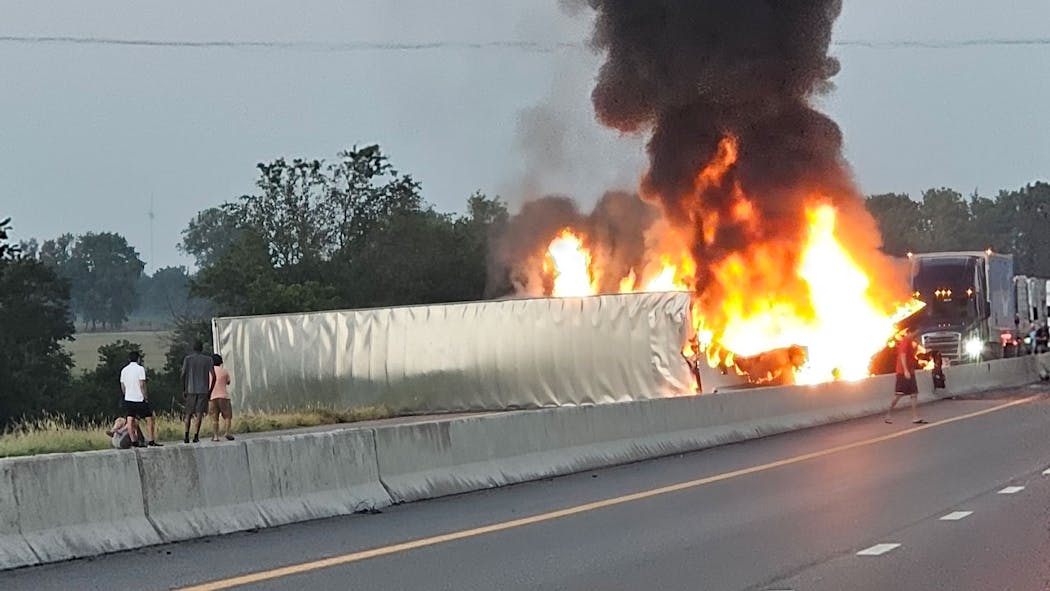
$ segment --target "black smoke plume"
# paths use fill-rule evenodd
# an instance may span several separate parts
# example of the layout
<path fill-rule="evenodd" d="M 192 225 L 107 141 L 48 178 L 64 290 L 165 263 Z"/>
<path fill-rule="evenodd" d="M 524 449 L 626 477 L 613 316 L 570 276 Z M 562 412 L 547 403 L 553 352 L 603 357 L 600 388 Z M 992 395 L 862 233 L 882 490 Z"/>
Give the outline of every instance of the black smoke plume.
<path fill-rule="evenodd" d="M 709 270 L 726 257 L 758 241 L 797 245 L 805 227 L 806 201 L 817 193 L 839 210 L 840 223 L 860 226 L 864 234 L 862 250 L 875 250 L 879 241 L 842 155 L 842 136 L 837 125 L 810 105 L 811 98 L 831 88 L 830 79 L 840 70 L 837 60 L 828 54 L 833 24 L 841 9 L 841 0 L 587 0 L 597 14 L 592 44 L 606 56 L 591 97 L 599 122 L 623 132 L 648 134 L 649 168 L 640 185 L 642 196 L 661 207 L 669 222 L 693 235 L 693 255 L 699 263 L 698 290 L 703 293 L 715 286 Z M 717 155 L 721 139 L 732 135 L 739 145 L 738 161 L 716 186 L 697 187 L 696 174 Z M 734 219 L 735 187 L 742 187 L 761 223 Z M 704 240 L 704 224 L 715 212 L 718 221 L 711 240 Z"/>

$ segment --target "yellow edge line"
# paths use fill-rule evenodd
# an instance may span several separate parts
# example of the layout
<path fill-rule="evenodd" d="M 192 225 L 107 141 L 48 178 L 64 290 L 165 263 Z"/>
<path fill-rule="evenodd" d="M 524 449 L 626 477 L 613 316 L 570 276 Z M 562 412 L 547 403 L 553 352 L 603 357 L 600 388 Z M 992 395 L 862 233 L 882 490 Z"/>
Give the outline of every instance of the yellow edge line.
<path fill-rule="evenodd" d="M 229 578 L 181 588 L 175 591 L 219 591 L 235 587 L 347 564 L 393 554 L 544 522 L 667 494 L 802 462 L 861 447 L 888 441 L 935 427 L 966 420 L 1032 401 L 1040 397 L 1036 395 L 993 407 L 893 433 L 750 467 L 634 493 L 531 516 L 419 539 L 391 545 Z"/>

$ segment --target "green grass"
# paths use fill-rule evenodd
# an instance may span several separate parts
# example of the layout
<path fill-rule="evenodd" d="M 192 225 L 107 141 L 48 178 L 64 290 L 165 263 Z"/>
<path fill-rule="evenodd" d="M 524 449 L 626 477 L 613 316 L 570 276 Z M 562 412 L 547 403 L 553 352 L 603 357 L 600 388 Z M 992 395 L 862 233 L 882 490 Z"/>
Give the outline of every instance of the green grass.
<path fill-rule="evenodd" d="M 157 370 L 161 369 L 165 362 L 165 354 L 168 348 L 168 341 L 170 333 L 166 331 L 121 331 L 117 332 L 79 332 L 74 335 L 75 341 L 64 343 L 65 349 L 72 355 L 75 373 L 80 373 L 94 369 L 98 363 L 98 347 L 122 340 L 126 340 L 138 344 L 142 347 L 147 367 Z"/>
<path fill-rule="evenodd" d="M 104 433 L 112 424 L 75 424 L 62 417 L 50 417 L 22 422 L 0 434 L 0 457 L 22 456 L 39 454 L 110 449 L 110 437 Z M 234 413 L 232 431 L 237 434 L 263 432 L 313 426 L 349 423 L 390 417 L 391 413 L 385 407 L 363 407 L 355 409 L 341 410 L 317 408 L 294 411 L 266 413 Z M 180 417 L 165 414 L 157 417 L 157 438 L 161 443 L 181 441 L 185 425 Z M 206 418 L 202 433 L 202 438 L 211 436 L 211 422 Z"/>

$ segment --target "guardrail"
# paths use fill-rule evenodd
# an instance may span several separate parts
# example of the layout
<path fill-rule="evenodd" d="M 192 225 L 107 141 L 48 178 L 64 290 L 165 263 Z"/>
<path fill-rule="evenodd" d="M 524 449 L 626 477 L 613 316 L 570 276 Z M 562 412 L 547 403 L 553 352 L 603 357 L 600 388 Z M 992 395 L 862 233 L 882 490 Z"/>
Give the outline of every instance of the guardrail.
<path fill-rule="evenodd" d="M 879 376 L 858 382 L 758 389 L 664 399 L 441 418 L 407 424 L 341 428 L 329 432 L 282 435 L 202 446 L 172 446 L 156 449 L 85 452 L 0 460 L 0 568 L 13 568 L 374 509 L 392 504 L 466 492 L 685 452 L 878 413 L 887 408 L 894 376 Z M 921 400 L 1036 382 L 1050 364 L 1050 354 L 946 368 L 949 389 L 934 395 L 929 374 L 920 376 Z"/>

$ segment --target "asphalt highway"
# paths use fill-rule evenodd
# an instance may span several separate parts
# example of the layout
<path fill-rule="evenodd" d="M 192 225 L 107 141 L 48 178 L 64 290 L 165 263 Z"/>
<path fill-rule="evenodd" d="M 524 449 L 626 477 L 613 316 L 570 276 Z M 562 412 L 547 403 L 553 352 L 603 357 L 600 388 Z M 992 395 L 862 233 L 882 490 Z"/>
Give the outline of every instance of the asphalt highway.
<path fill-rule="evenodd" d="M 477 493 L 393 507 L 379 514 L 350 516 L 0 573 L 0 590 L 50 590 L 251 589 L 268 590 L 425 589 L 448 590 L 854 590 L 1050 590 L 1050 390 L 1032 386 L 972 399 L 949 400 L 922 407 L 930 425 L 915 428 L 901 411 L 892 425 L 874 417 L 668 458 Z"/>

